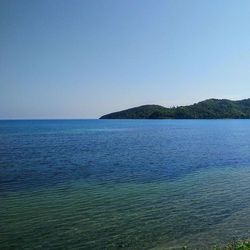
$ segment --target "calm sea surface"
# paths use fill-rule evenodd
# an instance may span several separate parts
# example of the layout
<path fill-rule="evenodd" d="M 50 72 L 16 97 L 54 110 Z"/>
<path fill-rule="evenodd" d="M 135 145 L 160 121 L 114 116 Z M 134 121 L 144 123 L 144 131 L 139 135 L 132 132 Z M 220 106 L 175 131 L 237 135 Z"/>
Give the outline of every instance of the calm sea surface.
<path fill-rule="evenodd" d="M 184 246 L 201 249 L 208 249 L 215 245 L 222 245 L 235 239 L 250 238 L 250 120 L 40 120 L 38 121 L 0 121 L 0 249 L 148 249 L 180 249 Z"/>

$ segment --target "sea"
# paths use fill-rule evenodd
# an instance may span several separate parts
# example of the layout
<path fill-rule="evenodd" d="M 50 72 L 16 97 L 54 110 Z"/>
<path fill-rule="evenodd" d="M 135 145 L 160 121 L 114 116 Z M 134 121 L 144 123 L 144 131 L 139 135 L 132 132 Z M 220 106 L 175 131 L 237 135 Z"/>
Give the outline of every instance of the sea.
<path fill-rule="evenodd" d="M 166 249 L 210 249 L 240 240 L 250 238 L 250 120 L 229 120 L 12 120 L 0 121 L 0 249 Z"/>

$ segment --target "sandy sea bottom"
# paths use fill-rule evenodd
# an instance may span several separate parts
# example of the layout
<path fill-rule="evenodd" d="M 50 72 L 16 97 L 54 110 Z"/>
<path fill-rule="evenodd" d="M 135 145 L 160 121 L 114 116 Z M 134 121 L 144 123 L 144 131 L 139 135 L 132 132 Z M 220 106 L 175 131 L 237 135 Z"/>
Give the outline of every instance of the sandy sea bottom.
<path fill-rule="evenodd" d="M 250 233 L 250 171 L 246 168 L 230 168 L 225 170 L 213 168 L 206 171 L 194 173 L 178 179 L 169 181 L 157 181 L 146 183 L 123 183 L 109 184 L 79 181 L 47 188 L 37 191 L 7 193 L 1 197 L 1 236 L 0 249 L 47 249 L 51 248 L 72 249 L 115 249 L 119 248 L 142 249 L 180 249 L 184 246 L 201 249 L 210 248 L 215 245 L 222 245 L 235 239 L 249 237 Z"/>

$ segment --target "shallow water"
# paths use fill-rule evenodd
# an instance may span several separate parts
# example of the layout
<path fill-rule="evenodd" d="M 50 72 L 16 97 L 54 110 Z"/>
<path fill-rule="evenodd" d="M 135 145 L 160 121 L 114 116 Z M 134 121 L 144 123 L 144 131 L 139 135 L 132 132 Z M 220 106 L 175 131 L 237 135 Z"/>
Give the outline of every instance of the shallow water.
<path fill-rule="evenodd" d="M 222 245 L 235 239 L 248 238 L 250 234 L 250 120 L 91 120 L 64 120 L 48 121 L 0 121 L 0 128 L 0 240 L 0 249 L 117 249 L 121 248 L 134 249 L 180 249 L 186 245 L 191 248 L 208 249 L 215 245 Z"/>

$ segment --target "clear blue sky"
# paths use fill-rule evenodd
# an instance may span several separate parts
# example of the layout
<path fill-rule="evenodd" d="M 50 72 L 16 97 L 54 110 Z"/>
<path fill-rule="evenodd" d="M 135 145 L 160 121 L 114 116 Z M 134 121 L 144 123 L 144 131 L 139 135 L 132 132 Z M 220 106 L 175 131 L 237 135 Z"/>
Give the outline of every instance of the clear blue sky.
<path fill-rule="evenodd" d="M 241 99 L 250 97 L 250 0 L 242 0 L 114 0 L 0 0 L 0 118 L 94 118 L 109 112 L 145 104 L 158 104 L 166 106 L 190 104 L 210 97 L 219 98 Z"/>

